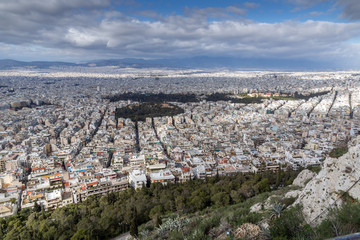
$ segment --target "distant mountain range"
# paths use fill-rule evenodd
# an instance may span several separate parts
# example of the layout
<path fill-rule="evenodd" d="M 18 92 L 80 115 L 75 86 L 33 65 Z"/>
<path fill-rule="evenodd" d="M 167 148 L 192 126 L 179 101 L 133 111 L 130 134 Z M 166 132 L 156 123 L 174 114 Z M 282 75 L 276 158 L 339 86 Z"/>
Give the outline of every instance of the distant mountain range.
<path fill-rule="evenodd" d="M 43 69 L 44 68 L 48 68 L 54 66 L 76 66 L 77 64 L 65 62 L 59 62 L 41 61 L 37 61 L 29 62 L 19 61 L 8 59 L 3 59 L 5 60 L 0 60 L 0 69 L 4 70 L 5 69 L 10 69 L 24 67 L 31 67 Z"/>
<path fill-rule="evenodd" d="M 245 70 L 277 70 L 300 71 L 341 70 L 345 70 L 338 66 L 333 66 L 327 63 L 322 63 L 310 61 L 289 60 L 259 59 L 251 59 L 231 57 L 218 57 L 196 56 L 198 57 L 170 59 L 153 59 L 149 60 L 132 58 L 118 59 L 96 60 L 80 64 L 68 62 L 37 61 L 27 62 L 8 59 L 0 60 L 0 70 L 7 70 L 17 68 L 29 68 L 44 69 L 52 67 L 74 67 L 111 66 L 139 68 L 178 68 L 183 69 L 200 68 L 204 69 L 223 68 Z"/>

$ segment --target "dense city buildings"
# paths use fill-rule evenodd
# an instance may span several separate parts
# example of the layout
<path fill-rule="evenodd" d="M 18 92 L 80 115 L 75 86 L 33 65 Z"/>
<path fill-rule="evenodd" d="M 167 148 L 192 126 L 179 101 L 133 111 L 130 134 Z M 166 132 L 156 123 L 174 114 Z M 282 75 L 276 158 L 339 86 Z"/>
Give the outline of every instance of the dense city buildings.
<path fill-rule="evenodd" d="M 360 99 L 360 75 L 355 72 L 314 73 L 235 72 L 206 72 L 198 70 L 161 70 L 155 69 L 85 68 L 71 69 L 49 69 L 45 71 L 14 70 L 0 72 L 0 198 L 0 216 L 9 216 L 22 209 L 40 205 L 47 210 L 82 201 L 93 195 L 102 195 L 115 191 L 121 191 L 130 187 L 137 189 L 156 183 L 168 184 L 219 175 L 291 168 L 296 169 L 320 164 L 332 149 L 344 144 L 359 133 Z M 110 97 L 130 92 L 147 95 L 160 93 L 169 94 L 196 95 L 196 101 L 176 101 L 162 103 L 166 107 L 177 106 L 183 113 L 145 117 L 144 121 L 117 115 L 118 109 L 125 108 L 132 109 L 142 104 L 130 99 L 110 102 Z M 206 101 L 208 95 L 219 93 L 227 95 L 228 100 Z M 230 100 L 257 97 L 261 101 L 248 104 Z"/>

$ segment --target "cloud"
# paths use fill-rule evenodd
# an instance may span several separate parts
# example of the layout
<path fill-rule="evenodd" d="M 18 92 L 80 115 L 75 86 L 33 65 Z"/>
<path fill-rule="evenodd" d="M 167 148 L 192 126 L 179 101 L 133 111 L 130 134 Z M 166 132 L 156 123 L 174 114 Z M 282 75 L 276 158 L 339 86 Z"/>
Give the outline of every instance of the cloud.
<path fill-rule="evenodd" d="M 64 0 L 49 0 L 45 1 L 37 0 L 30 1 L 24 0 L 14 0 L 10 1 L 0 1 L 0 41 L 5 43 L 14 44 L 20 44 L 26 42 L 36 42 L 49 41 L 46 37 L 54 33 L 62 35 L 65 31 L 67 27 L 74 24 L 80 26 L 87 26 L 92 24 L 96 24 L 96 18 L 101 16 L 99 9 L 109 6 L 110 1 L 94 0 L 74 0 L 70 1 Z M 85 13 L 93 15 L 90 19 Z"/>
<path fill-rule="evenodd" d="M 324 14 L 323 12 L 313 11 L 309 13 L 311 15 L 309 16 L 316 17 L 320 16 Z"/>
<path fill-rule="evenodd" d="M 338 0 L 337 3 L 337 4 L 343 8 L 343 13 L 342 11 L 341 17 L 351 20 L 360 20 L 360 1 L 358 0 Z"/>
<path fill-rule="evenodd" d="M 151 10 L 144 10 L 136 12 L 136 15 L 146 17 L 152 19 L 160 19 L 162 18 L 160 14 L 155 11 Z"/>
<path fill-rule="evenodd" d="M 327 2 L 331 3 L 334 9 L 337 8 L 341 8 L 341 12 L 340 16 L 347 19 L 352 20 L 360 20 L 360 1 L 358 0 L 284 0 L 286 1 L 297 6 L 294 11 L 310 8 L 320 3 Z M 310 15 L 317 16 L 319 12 L 311 12 Z M 327 10 L 331 12 L 331 9 Z"/>
<path fill-rule="evenodd" d="M 244 5 L 246 8 L 251 8 L 252 9 L 257 8 L 261 5 L 260 4 L 253 2 L 245 2 Z"/>
<path fill-rule="evenodd" d="M 248 10 L 234 6 L 227 6 L 229 7 L 221 8 L 200 8 L 202 9 L 196 8 L 188 8 L 186 7 L 184 11 L 185 16 L 191 17 L 204 18 L 230 18 L 240 16 L 244 16 Z"/>
<path fill-rule="evenodd" d="M 310 8 L 320 3 L 330 1 L 328 0 L 284 0 L 287 2 L 295 5 L 299 7 L 296 9 L 305 9 Z"/>
<path fill-rule="evenodd" d="M 110 0 L 73 0 L 69 1 L 65 0 L 49 0 L 45 1 L 39 0 L 34 0 L 30 1 L 26 0 L 14 0 L 10 1 L 4 1 L 0 2 L 0 12 L 6 12 L 18 14 L 21 13 L 21 14 L 30 15 L 35 13 L 39 13 L 57 15 L 61 15 L 67 11 L 79 8 L 92 9 L 96 9 L 100 7 L 105 7 L 110 4 Z"/>
<path fill-rule="evenodd" d="M 75 0 L 77 1 L 53 0 L 45 1 L 43 6 L 39 6 L 40 0 L 33 0 L 34 5 L 30 5 L 27 0 L 18 0 L 10 3 L 0 3 L 0 56 L 11 56 L 15 54 L 23 55 L 48 58 L 85 60 L 104 58 L 140 57 L 149 58 L 172 57 L 182 57 L 202 55 L 215 56 L 234 56 L 254 58 L 297 59 L 310 59 L 342 61 L 348 57 L 359 61 L 359 45 L 351 44 L 348 41 L 360 35 L 360 23 L 356 22 L 348 23 L 338 23 L 321 21 L 262 23 L 245 20 L 246 10 L 233 6 L 221 8 L 185 9 L 185 15 L 159 16 L 155 11 L 137 12 L 148 17 L 152 20 L 144 20 L 140 18 L 130 17 L 121 12 L 114 10 L 110 2 L 103 1 Z M 28 6 L 27 12 L 23 9 Z M 16 9 L 15 4 L 20 4 Z"/>
<path fill-rule="evenodd" d="M 106 51 L 118 53 L 128 56 L 165 57 L 195 55 L 221 55 L 270 58 L 276 56 L 276 58 L 311 58 L 324 59 L 337 56 L 337 52 L 349 51 L 346 41 L 360 34 L 360 23 L 336 23 L 315 21 L 297 22 L 269 23 L 242 22 L 233 20 L 206 22 L 198 22 L 191 18 L 176 16 L 172 16 L 160 21 L 153 22 L 136 20 L 122 21 L 103 21 L 96 28 L 83 31 L 76 29 L 69 29 L 67 36 L 64 40 L 75 47 L 92 47 Z"/>

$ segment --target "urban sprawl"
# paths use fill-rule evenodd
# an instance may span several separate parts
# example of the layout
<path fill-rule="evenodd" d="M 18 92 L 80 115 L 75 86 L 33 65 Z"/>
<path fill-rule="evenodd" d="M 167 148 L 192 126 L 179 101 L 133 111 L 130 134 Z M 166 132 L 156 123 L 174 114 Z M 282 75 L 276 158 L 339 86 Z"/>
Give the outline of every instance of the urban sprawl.
<path fill-rule="evenodd" d="M 31 69 L 21 69 L 0 72 L 0 217 L 12 216 L 20 209 L 32 207 L 36 204 L 47 210 L 86 200 L 89 196 L 103 195 L 113 191 L 121 191 L 130 187 L 141 188 L 154 183 L 168 184 L 219 175 L 291 168 L 295 169 L 321 164 L 324 158 L 335 148 L 344 144 L 359 133 L 360 115 L 360 75 L 355 72 L 331 72 L 320 73 L 310 72 L 292 73 L 252 71 L 222 71 L 135 69 L 85 67 L 79 68 L 35 70 Z M 131 105 L 142 104 L 132 100 L 110 101 L 109 97 L 131 92 L 141 94 L 194 94 L 200 98 L 197 102 L 168 102 L 183 109 L 183 113 L 172 116 L 148 117 L 143 122 L 124 117 L 116 118 L 116 110 Z M 208 102 L 205 97 L 215 93 L 222 93 L 234 99 L 261 97 L 261 102 L 247 104 L 221 100 Z M 295 98 L 296 94 L 301 94 L 302 98 Z"/>

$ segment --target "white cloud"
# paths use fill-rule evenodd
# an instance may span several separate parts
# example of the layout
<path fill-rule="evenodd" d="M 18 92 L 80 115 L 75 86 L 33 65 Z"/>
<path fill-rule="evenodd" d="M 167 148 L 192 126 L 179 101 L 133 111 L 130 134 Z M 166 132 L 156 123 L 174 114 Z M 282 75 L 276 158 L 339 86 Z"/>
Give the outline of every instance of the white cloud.
<path fill-rule="evenodd" d="M 345 59 L 349 56 L 359 60 L 359 47 L 348 42 L 360 35 L 360 23 L 339 23 L 319 21 L 264 23 L 254 22 L 244 19 L 245 10 L 231 6 L 223 8 L 189 9 L 185 15 L 172 15 L 164 17 L 159 17 L 149 21 L 128 17 L 124 14 L 114 10 L 108 11 L 97 9 L 106 6 L 109 2 L 81 0 L 72 1 L 58 0 L 46 1 L 39 11 L 40 0 L 31 1 L 36 4 L 29 8 L 27 13 L 22 9 L 16 10 L 15 3 L 20 4 L 18 8 L 28 6 L 27 0 L 17 0 L 12 3 L 0 3 L 0 22 L 5 23 L 0 25 L 0 42 L 2 46 L 0 52 L 1 56 L 8 56 L 10 50 L 6 50 L 6 45 L 17 46 L 25 51 L 28 46 L 38 46 L 46 52 L 46 56 L 69 59 L 72 55 L 77 61 L 81 57 L 85 59 L 113 57 L 144 57 L 148 58 L 165 57 L 181 57 L 201 55 L 218 56 L 230 56 L 283 59 L 309 59 L 314 60 Z M 87 14 L 74 10 L 73 5 L 84 8 Z M 217 21 L 208 21 L 208 17 L 216 17 Z M 148 13 L 156 17 L 154 12 Z"/>
<path fill-rule="evenodd" d="M 299 54 L 304 55 L 304 52 L 311 56 L 315 54 L 320 57 L 328 54 L 327 48 L 332 47 L 341 43 L 346 47 L 346 41 L 360 34 L 360 23 L 335 23 L 329 22 L 309 21 L 301 23 L 297 22 L 267 23 L 245 22 L 231 21 L 233 20 L 209 22 L 205 24 L 201 22 L 197 24 L 187 18 L 181 17 L 173 18 L 152 22 L 135 20 L 129 21 L 104 21 L 99 25 L 97 30 L 91 31 L 102 33 L 95 37 L 93 33 L 89 32 L 89 37 L 79 33 L 80 39 L 91 39 L 91 41 L 86 41 L 86 47 L 91 42 L 108 42 L 107 47 L 123 53 L 130 49 L 136 49 L 155 56 L 170 56 L 174 54 L 178 54 L 182 52 L 186 54 L 197 51 L 203 51 L 203 54 L 224 54 L 229 55 L 233 54 L 258 55 L 263 55 L 268 53 L 268 57 L 276 53 L 278 57 L 295 57 Z"/>
<path fill-rule="evenodd" d="M 295 5 L 300 7 L 301 8 L 309 8 L 314 6 L 315 5 L 320 3 L 330 1 L 328 0 L 285 0 L 288 2 Z"/>
<path fill-rule="evenodd" d="M 98 33 L 93 31 L 89 29 L 84 31 L 78 30 L 79 29 L 70 28 L 64 38 L 67 42 L 68 41 L 76 46 L 81 47 L 85 47 L 89 46 L 98 45 L 98 44 L 102 45 L 106 43 L 106 39 L 102 38 Z"/>
<path fill-rule="evenodd" d="M 94 9 L 101 7 L 105 7 L 110 4 L 110 0 L 70 0 L 72 1 L 64 0 L 45 0 L 47 1 L 39 0 L 13 0 L 9 1 L 0 1 L 0 11 L 3 12 L 19 13 L 23 14 L 28 15 L 35 13 L 51 14 L 60 15 L 70 10 L 73 10 L 77 8 Z"/>
<path fill-rule="evenodd" d="M 253 2 L 245 2 L 244 5 L 246 8 L 253 8 L 251 9 L 256 8 L 260 6 L 260 4 Z"/>

